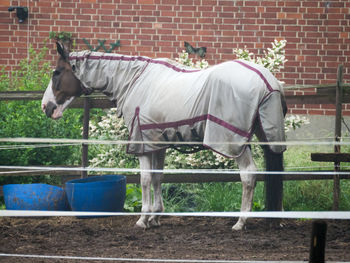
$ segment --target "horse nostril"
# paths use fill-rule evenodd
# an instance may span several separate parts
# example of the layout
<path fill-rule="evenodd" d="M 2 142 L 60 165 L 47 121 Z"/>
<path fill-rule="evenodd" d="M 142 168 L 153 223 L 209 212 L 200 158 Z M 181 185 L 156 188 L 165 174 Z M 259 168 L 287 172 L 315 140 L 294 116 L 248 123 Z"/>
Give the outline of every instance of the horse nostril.
<path fill-rule="evenodd" d="M 57 107 L 57 105 L 52 102 L 48 102 L 45 108 L 45 115 L 46 113 L 47 117 L 51 117 L 54 111 Z"/>
<path fill-rule="evenodd" d="M 41 107 L 42 111 L 44 111 L 45 113 L 46 105 L 47 104 L 42 104 Z"/>

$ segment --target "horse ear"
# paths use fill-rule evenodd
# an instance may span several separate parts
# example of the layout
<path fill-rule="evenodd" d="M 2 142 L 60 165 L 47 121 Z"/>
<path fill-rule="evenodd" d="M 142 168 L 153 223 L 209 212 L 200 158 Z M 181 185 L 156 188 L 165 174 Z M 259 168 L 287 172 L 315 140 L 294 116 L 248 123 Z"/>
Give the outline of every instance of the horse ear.
<path fill-rule="evenodd" d="M 66 60 L 67 57 L 66 56 L 65 51 L 63 46 L 60 42 L 56 42 L 57 50 L 57 51 L 61 56 L 62 58 Z"/>

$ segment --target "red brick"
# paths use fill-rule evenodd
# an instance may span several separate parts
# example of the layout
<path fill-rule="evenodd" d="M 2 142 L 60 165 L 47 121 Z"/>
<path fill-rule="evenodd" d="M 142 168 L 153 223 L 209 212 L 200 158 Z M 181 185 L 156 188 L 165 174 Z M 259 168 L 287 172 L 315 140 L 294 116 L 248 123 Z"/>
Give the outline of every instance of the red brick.
<path fill-rule="evenodd" d="M 331 104 L 323 104 L 322 107 L 322 109 L 329 109 L 327 110 L 331 109 L 335 109 L 334 110 L 336 109 L 335 105 Z"/>
<path fill-rule="evenodd" d="M 307 110 L 299 109 L 293 109 L 289 112 L 292 114 L 304 114 L 304 115 L 308 113 L 308 111 Z"/>
<path fill-rule="evenodd" d="M 308 114 L 313 115 L 324 115 L 325 113 L 325 111 L 323 110 L 308 110 Z"/>
<path fill-rule="evenodd" d="M 280 19 L 285 19 L 287 16 L 287 14 L 285 13 L 277 13 L 277 18 Z"/>
<path fill-rule="evenodd" d="M 348 32 L 341 32 L 339 35 L 340 38 L 349 39 L 350 33 Z"/>
<path fill-rule="evenodd" d="M 245 5 L 248 6 L 260 6 L 260 3 L 262 2 L 258 1 L 245 1 Z"/>
<path fill-rule="evenodd" d="M 324 115 L 333 116 L 335 116 L 336 112 L 335 110 L 325 110 L 324 113 Z"/>
<path fill-rule="evenodd" d="M 301 19 L 303 15 L 302 13 L 286 13 L 286 18 L 289 19 Z"/>
<path fill-rule="evenodd" d="M 264 13 L 265 11 L 265 7 L 258 7 L 257 10 L 259 13 Z"/>
<path fill-rule="evenodd" d="M 149 5 L 150 4 L 154 4 L 154 0 L 138 0 L 138 4 L 142 4 L 141 5 L 145 4 Z"/>

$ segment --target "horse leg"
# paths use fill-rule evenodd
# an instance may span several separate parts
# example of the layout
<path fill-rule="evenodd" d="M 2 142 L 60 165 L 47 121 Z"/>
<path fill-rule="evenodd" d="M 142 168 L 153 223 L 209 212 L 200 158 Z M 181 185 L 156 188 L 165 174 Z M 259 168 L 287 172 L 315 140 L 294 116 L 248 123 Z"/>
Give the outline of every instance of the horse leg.
<path fill-rule="evenodd" d="M 256 174 L 250 173 L 257 170 L 254 162 L 252 156 L 251 151 L 249 147 L 247 147 L 243 154 L 236 159 L 240 170 L 240 175 L 242 183 L 242 197 L 241 210 L 242 212 L 251 211 L 253 198 L 254 190 L 256 183 Z M 234 230 L 241 230 L 244 226 L 247 219 L 246 217 L 240 217 L 238 221 L 232 228 Z"/>
<path fill-rule="evenodd" d="M 142 212 L 147 213 L 151 212 L 152 201 L 151 192 L 151 188 L 152 174 L 150 171 L 152 168 L 152 154 L 147 154 L 139 156 L 140 167 L 141 171 L 141 179 L 140 177 L 142 192 Z M 138 221 L 137 220 L 136 226 L 146 229 L 147 228 L 149 228 L 148 220 L 149 216 L 147 215 L 141 215 L 141 216 Z"/>
<path fill-rule="evenodd" d="M 154 172 L 152 175 L 152 179 L 153 191 L 154 195 L 152 212 L 163 212 L 164 208 L 162 197 L 161 180 L 162 176 L 162 172 Z M 160 170 L 164 169 L 165 150 L 160 150 L 160 151 L 153 153 L 152 164 L 153 169 Z M 152 226 L 160 226 L 160 216 L 154 215 L 149 218 L 149 225 Z"/>

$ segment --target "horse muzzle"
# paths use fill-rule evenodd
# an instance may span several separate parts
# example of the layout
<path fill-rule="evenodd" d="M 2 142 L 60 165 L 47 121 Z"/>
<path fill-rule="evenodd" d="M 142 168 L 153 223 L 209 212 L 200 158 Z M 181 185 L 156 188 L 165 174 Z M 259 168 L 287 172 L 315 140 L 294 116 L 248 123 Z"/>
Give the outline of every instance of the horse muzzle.
<path fill-rule="evenodd" d="M 45 105 L 45 113 L 47 117 L 51 118 L 52 115 L 54 111 L 57 107 L 58 106 L 54 103 L 50 101 Z"/>

